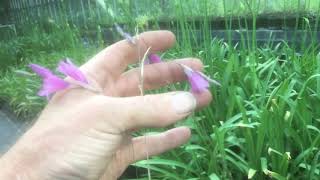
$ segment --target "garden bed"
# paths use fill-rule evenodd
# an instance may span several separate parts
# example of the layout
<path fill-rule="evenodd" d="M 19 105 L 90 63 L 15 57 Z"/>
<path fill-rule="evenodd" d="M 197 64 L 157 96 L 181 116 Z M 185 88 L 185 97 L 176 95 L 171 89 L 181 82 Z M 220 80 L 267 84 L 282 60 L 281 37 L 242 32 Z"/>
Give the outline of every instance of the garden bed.
<path fill-rule="evenodd" d="M 302 18 L 296 16 L 277 19 L 265 19 L 257 18 L 257 25 L 250 24 L 253 19 L 247 18 L 221 18 L 214 21 L 206 19 L 188 20 L 180 19 L 173 22 L 170 20 L 158 23 L 161 29 L 172 29 L 177 35 L 177 46 L 163 53 L 163 59 L 174 59 L 188 57 L 196 57 L 203 60 L 205 73 L 222 83 L 221 87 L 211 86 L 210 89 L 215 101 L 201 111 L 196 112 L 174 126 L 187 126 L 191 128 L 192 136 L 188 143 L 169 152 L 146 161 L 141 161 L 131 166 L 142 168 L 143 172 L 138 172 L 135 168 L 128 170 L 128 174 L 133 174 L 132 178 L 146 177 L 146 168 L 150 169 L 152 179 L 163 179 L 169 176 L 173 179 L 232 179 L 246 179 L 250 177 L 260 179 L 272 178 L 277 179 L 320 179 L 320 165 L 318 161 L 320 142 L 319 128 L 320 124 L 319 98 L 320 90 L 320 74 L 318 50 L 315 45 L 319 40 L 320 35 L 316 28 L 317 18 Z M 15 112 L 23 114 L 33 110 L 40 111 L 46 103 L 44 99 L 37 97 L 36 92 L 40 86 L 40 80 L 37 76 L 21 77 L 17 75 L 16 70 L 30 71 L 26 65 L 31 62 L 40 64 L 51 69 L 55 68 L 58 61 L 66 56 L 77 60 L 75 64 L 82 64 L 99 50 L 104 39 L 100 33 L 105 31 L 94 30 L 91 35 L 86 35 L 94 43 L 88 45 L 92 48 L 83 47 L 79 31 L 83 29 L 57 28 L 59 32 L 44 34 L 39 38 L 37 32 L 26 41 L 16 41 L 23 44 L 23 61 L 19 59 L 20 64 L 9 67 L 0 79 L 1 96 L 6 98 Z M 112 43 L 120 37 L 110 28 L 106 36 L 107 44 Z M 169 89 L 189 90 L 182 83 Z M 150 23 L 147 29 L 158 29 L 157 24 Z M 128 26 L 124 31 L 134 31 L 133 27 Z M 169 90 L 165 88 L 156 92 L 163 93 Z M 302 46 L 297 54 L 297 46 Z M 259 47 L 255 46 L 252 42 L 257 42 Z M 236 48 L 232 45 L 239 44 Z M 96 35 L 96 39 L 90 37 Z M 243 22 L 236 24 L 239 20 Z"/>

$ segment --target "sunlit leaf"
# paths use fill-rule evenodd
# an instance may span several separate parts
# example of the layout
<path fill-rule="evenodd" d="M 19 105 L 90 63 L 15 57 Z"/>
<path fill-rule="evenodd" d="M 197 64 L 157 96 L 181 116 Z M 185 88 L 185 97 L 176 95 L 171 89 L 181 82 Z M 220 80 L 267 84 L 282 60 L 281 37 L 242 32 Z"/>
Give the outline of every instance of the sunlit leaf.
<path fill-rule="evenodd" d="M 255 169 L 251 169 L 251 167 L 248 172 L 248 179 L 252 179 L 253 178 L 257 171 Z"/>
<path fill-rule="evenodd" d="M 105 10 L 106 10 L 106 5 L 105 0 L 96 0 L 101 7 Z"/>
<path fill-rule="evenodd" d="M 211 180 L 220 180 L 220 178 L 214 173 L 210 175 L 209 178 Z"/>

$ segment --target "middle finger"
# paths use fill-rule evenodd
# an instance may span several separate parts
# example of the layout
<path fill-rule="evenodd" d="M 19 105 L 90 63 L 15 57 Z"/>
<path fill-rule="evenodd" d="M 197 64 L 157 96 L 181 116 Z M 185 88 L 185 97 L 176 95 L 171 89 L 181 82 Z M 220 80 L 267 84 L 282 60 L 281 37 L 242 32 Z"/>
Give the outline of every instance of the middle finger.
<path fill-rule="evenodd" d="M 187 59 L 182 59 L 164 63 L 160 63 L 148 65 L 144 67 L 144 90 L 150 90 L 157 89 L 163 86 L 173 83 L 179 82 L 187 79 L 182 68 L 178 63 L 184 64 L 196 70 L 200 70 L 204 67 L 202 63 L 199 59 L 185 58 Z M 140 91 L 139 86 L 140 82 L 141 70 L 140 68 L 135 68 L 121 75 L 119 79 L 116 83 L 116 88 L 120 95 L 125 97 L 128 96 L 134 96 L 139 95 Z"/>

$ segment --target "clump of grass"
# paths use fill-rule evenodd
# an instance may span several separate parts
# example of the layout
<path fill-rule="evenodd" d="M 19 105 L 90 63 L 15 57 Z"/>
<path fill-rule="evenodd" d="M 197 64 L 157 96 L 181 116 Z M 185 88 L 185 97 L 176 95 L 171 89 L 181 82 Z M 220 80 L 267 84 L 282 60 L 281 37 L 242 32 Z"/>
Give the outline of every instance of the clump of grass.
<path fill-rule="evenodd" d="M 277 179 L 297 178 L 302 179 L 310 179 L 319 177 L 319 165 L 317 151 L 320 145 L 319 120 L 320 112 L 316 109 L 320 104 L 317 86 L 320 76 L 317 68 L 313 64 L 319 61 L 311 53 L 305 52 L 302 56 L 298 56 L 292 49 L 285 44 L 280 44 L 275 48 L 257 48 L 255 52 L 257 58 L 253 59 L 252 52 L 233 49 L 220 41 L 213 40 L 211 52 L 205 52 L 200 55 L 205 58 L 205 53 L 211 53 L 215 58 L 202 60 L 206 66 L 205 71 L 219 79 L 223 88 L 211 88 L 215 100 L 210 106 L 188 118 L 183 124 L 189 126 L 193 132 L 193 136 L 188 144 L 166 154 L 147 161 L 142 161 L 134 164 L 138 167 L 149 167 L 152 171 L 152 177 L 156 179 L 184 179 L 193 178 L 206 179 L 217 177 L 224 179 L 234 179 L 250 177 L 256 179 L 265 179 L 269 177 Z M 279 60 L 279 52 L 286 52 L 288 57 L 284 60 Z M 225 58 L 225 52 L 230 54 Z"/>
<path fill-rule="evenodd" d="M 177 126 L 184 125 L 192 129 L 193 135 L 188 144 L 167 153 L 148 160 L 135 163 L 135 167 L 150 169 L 152 179 L 266 179 L 270 178 L 279 179 L 319 179 L 320 175 L 319 162 L 320 130 L 320 112 L 317 108 L 320 104 L 320 71 L 319 64 L 320 60 L 313 42 L 310 47 L 305 46 L 299 56 L 294 48 L 283 42 L 276 45 L 268 44 L 264 47 L 257 47 L 255 32 L 256 17 L 265 10 L 259 6 L 272 1 L 257 1 L 252 4 L 245 0 L 233 4 L 237 9 L 230 8 L 227 0 L 221 2 L 208 0 L 200 1 L 177 1 L 169 1 L 169 16 L 175 17 L 180 21 L 172 27 L 177 33 L 179 41 L 175 48 L 166 53 L 166 57 L 175 58 L 190 56 L 198 56 L 205 63 L 205 72 L 222 84 L 221 88 L 211 87 L 211 91 L 214 97 L 213 103 L 203 110 L 195 113 Z M 32 111 L 40 111 L 45 103 L 35 95 L 40 82 L 34 77 L 27 78 L 18 76 L 16 70 L 28 71 L 25 67 L 25 63 L 19 63 L 14 67 L 1 74 L 0 85 L 0 97 L 6 97 L 17 113 L 22 114 Z M 244 26 L 246 29 L 253 28 L 253 33 L 247 35 L 251 40 L 243 39 L 237 47 L 231 44 L 231 33 L 227 43 L 211 36 L 209 22 L 212 15 L 225 15 L 227 31 L 232 29 L 232 24 L 228 23 L 232 16 L 237 17 L 243 8 L 245 13 L 253 16 L 253 27 Z M 34 54 L 37 48 L 32 48 L 31 53 L 25 56 L 31 61 L 49 67 L 54 67 L 59 59 L 67 56 L 77 60 L 82 60 L 95 53 L 96 48 L 89 49 L 68 47 L 65 51 L 58 48 L 52 52 L 45 51 Z M 294 0 L 294 9 L 305 11 L 308 4 L 317 5 L 316 1 L 310 1 Z M 273 1 L 271 6 L 280 11 L 287 10 L 291 12 L 290 8 L 282 9 L 290 1 Z M 201 16 L 200 25 L 201 29 L 198 34 L 193 30 L 197 28 L 195 20 L 188 20 L 188 14 L 192 17 Z M 50 38 L 42 47 L 52 47 L 51 43 L 56 41 Z M 181 90 L 187 90 L 186 86 L 182 83 L 174 88 Z M 144 17 L 139 21 L 142 29 L 145 22 L 144 16 L 142 12 L 139 17 Z M 305 30 L 311 32 L 310 26 L 305 22 Z M 127 8 L 123 14 L 131 15 Z M 130 7 L 130 4 L 121 4 L 122 7 Z M 171 88 L 163 88 L 160 92 L 167 91 Z M 199 35 L 203 42 L 197 41 Z M 146 172 L 141 178 L 149 176 Z M 73 42 L 79 42 L 77 38 Z"/>
<path fill-rule="evenodd" d="M 1 56 L 0 69 L 0 98 L 6 102 L 8 102 L 16 114 L 23 117 L 32 117 L 44 107 L 46 101 L 40 98 L 36 95 L 41 85 L 40 79 L 34 76 L 25 75 L 31 70 L 26 66 L 30 63 L 36 63 L 51 68 L 55 68 L 59 60 L 63 59 L 67 57 L 74 59 L 77 63 L 81 64 L 100 49 L 100 43 L 98 46 L 90 44 L 86 47 L 82 42 L 79 30 L 66 24 L 57 25 L 59 24 L 50 23 L 49 26 L 42 27 L 43 25 L 32 24 L 32 29 L 28 31 L 29 25 L 19 30 L 26 30 L 23 35 L 6 42 L 0 42 L 0 58 Z"/>
<path fill-rule="evenodd" d="M 203 30 L 201 37 L 207 40 L 199 45 L 192 31 L 193 23 L 188 23 L 185 18 L 185 11 L 181 5 L 177 7 L 177 11 L 180 24 L 176 27 L 180 32 L 180 40 L 175 50 L 168 52 L 168 56 L 176 57 L 196 55 L 202 59 L 205 65 L 205 71 L 216 79 L 222 84 L 222 88 L 210 88 L 214 98 L 213 103 L 203 110 L 194 114 L 176 126 L 185 125 L 192 129 L 193 134 L 189 143 L 175 150 L 149 160 L 135 163 L 136 168 L 150 168 L 153 179 L 266 179 L 270 178 L 277 179 L 318 179 L 320 175 L 318 150 L 320 145 L 319 122 L 320 111 L 316 109 L 320 105 L 319 94 L 320 71 L 318 67 L 320 58 L 317 54 L 317 49 L 313 43 L 309 46 L 303 46 L 300 54 L 285 42 L 277 44 L 267 44 L 263 47 L 258 47 L 256 43 L 255 28 L 255 18 L 259 12 L 257 4 L 247 4 L 248 8 L 253 7 L 250 11 L 253 17 L 253 34 L 248 36 L 251 40 L 244 39 L 237 47 L 213 38 L 206 31 L 208 27 L 205 21 L 201 26 Z M 311 32 L 310 28 L 306 25 L 305 31 Z"/>
<path fill-rule="evenodd" d="M 41 80 L 36 76 L 32 74 L 26 63 L 20 63 L 20 64 L 9 68 L 4 72 L 0 73 L 0 98 L 6 102 L 8 102 L 16 115 L 23 117 L 34 117 L 35 114 L 41 111 L 41 109 L 46 105 L 46 100 L 37 96 L 37 92 L 41 85 Z M 88 48 L 84 48 L 79 46 L 79 48 L 73 49 L 67 49 L 63 51 L 56 52 L 50 53 L 37 53 L 36 49 L 33 55 L 28 56 L 30 62 L 40 64 L 46 67 L 51 68 L 55 68 L 59 61 L 64 58 L 69 57 L 73 59 L 78 64 L 83 64 L 87 59 L 95 54 L 99 49 L 95 47 Z"/>

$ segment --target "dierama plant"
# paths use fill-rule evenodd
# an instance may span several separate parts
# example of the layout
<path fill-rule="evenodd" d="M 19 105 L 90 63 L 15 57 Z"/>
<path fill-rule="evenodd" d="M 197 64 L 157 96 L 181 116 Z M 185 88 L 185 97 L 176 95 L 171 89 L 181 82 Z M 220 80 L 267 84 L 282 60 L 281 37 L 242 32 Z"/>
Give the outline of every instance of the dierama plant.
<path fill-rule="evenodd" d="M 63 79 L 53 73 L 53 72 L 46 68 L 36 64 L 30 64 L 29 66 L 35 73 L 41 77 L 43 82 L 40 90 L 38 93 L 39 96 L 44 96 L 48 98 L 49 99 L 51 95 L 57 92 L 68 88 L 72 85 L 76 86 L 75 87 L 79 86 L 93 91 L 99 91 L 90 86 L 88 79 L 86 78 L 84 74 L 78 67 L 74 65 L 70 59 L 66 58 L 66 59 L 61 61 L 58 66 L 57 70 L 68 78 L 64 79 Z"/>
<path fill-rule="evenodd" d="M 210 84 L 209 84 L 210 82 L 218 86 L 222 86 L 221 85 L 218 81 L 212 79 L 201 72 L 199 71 L 195 71 L 189 67 L 185 65 L 179 63 L 183 68 L 184 72 L 188 78 L 188 80 L 190 84 L 192 92 L 196 93 L 200 93 L 209 88 Z"/>

